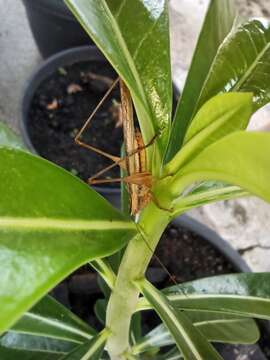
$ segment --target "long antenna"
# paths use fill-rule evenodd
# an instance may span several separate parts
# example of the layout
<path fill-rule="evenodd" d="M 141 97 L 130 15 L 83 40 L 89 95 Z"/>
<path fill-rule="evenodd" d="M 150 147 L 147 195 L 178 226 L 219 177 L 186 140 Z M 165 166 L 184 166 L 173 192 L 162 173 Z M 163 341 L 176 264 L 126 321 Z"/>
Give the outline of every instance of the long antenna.
<path fill-rule="evenodd" d="M 152 249 L 145 236 L 144 233 L 139 225 L 137 223 L 137 227 L 139 228 L 141 236 L 145 243 L 147 247 L 150 251 L 151 253 L 156 259 L 162 268 L 167 274 L 169 277 L 171 282 L 175 284 L 173 285 L 178 285 L 178 284 L 175 279 L 175 278 L 167 268 L 161 260 L 155 253 L 153 249 Z"/>

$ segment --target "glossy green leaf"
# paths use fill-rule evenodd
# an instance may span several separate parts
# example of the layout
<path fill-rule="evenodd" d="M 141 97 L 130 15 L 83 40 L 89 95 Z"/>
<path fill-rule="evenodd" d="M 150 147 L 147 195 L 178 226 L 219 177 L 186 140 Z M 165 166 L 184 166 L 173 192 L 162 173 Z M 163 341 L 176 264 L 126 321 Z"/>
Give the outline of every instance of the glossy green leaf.
<path fill-rule="evenodd" d="M 254 106 L 254 111 L 261 107 L 270 101 L 270 28 L 266 21 L 263 23 L 258 20 L 253 20 L 239 27 L 236 31 L 231 33 L 219 49 L 216 59 L 212 67 L 200 97 L 198 108 L 213 96 L 221 92 L 237 91 L 244 92 L 251 92 L 255 95 L 253 96 Z"/>
<path fill-rule="evenodd" d="M 2 347 L 4 353 L 12 355 L 13 351 L 18 351 L 19 355 L 21 351 L 26 354 L 33 353 L 41 354 L 45 352 L 45 353 L 53 355 L 59 355 L 59 357 L 70 352 L 79 345 L 78 344 L 67 341 L 62 340 L 36 336 L 32 336 L 27 334 L 21 334 L 9 332 L 0 337 L 0 355 L 2 360 L 1 351 Z"/>
<path fill-rule="evenodd" d="M 130 339 L 132 344 L 134 344 L 141 339 L 142 335 L 142 321 L 143 321 L 140 313 L 134 313 L 131 320 L 130 331 Z"/>
<path fill-rule="evenodd" d="M 257 342 L 260 337 L 260 333 L 257 326 L 255 321 L 252 319 L 238 318 L 240 319 L 224 320 L 218 320 L 208 323 L 206 322 L 196 323 L 196 327 L 200 330 L 209 341 L 233 344 L 253 344 Z"/>
<path fill-rule="evenodd" d="M 0 338 L 0 358 L 14 359 L 17 351 L 19 352 L 18 358 L 27 359 L 35 354 L 34 359 L 43 359 L 44 353 L 49 357 L 51 354 L 52 358 L 59 358 L 68 353 L 82 344 L 92 339 L 96 332 L 70 311 L 49 296 L 46 296 L 30 310 L 24 314 L 22 318 L 11 328 L 9 332 L 4 335 Z"/>
<path fill-rule="evenodd" d="M 167 144 L 169 134 L 172 100 L 169 30 L 167 0 L 135 0 L 131 1 L 121 0 L 117 1 L 113 0 L 66 0 L 67 4 L 88 33 L 103 52 L 130 89 L 135 105 L 141 128 L 147 144 L 158 132 L 162 133 L 156 142 L 163 149 Z"/>
<path fill-rule="evenodd" d="M 187 211 L 210 203 L 219 201 L 232 199 L 241 197 L 249 195 L 249 193 L 236 186 L 232 186 L 221 182 L 211 181 L 204 181 L 192 186 L 192 187 L 175 202 L 174 208 L 173 217 L 175 217 L 182 213 Z"/>
<path fill-rule="evenodd" d="M 233 0 L 211 0 L 207 14 L 199 37 L 196 49 L 194 53 L 192 62 L 183 92 L 178 105 L 176 112 L 166 157 L 166 161 L 171 160 L 181 147 L 189 124 L 193 116 L 194 110 L 196 109 L 198 100 L 203 86 L 216 55 L 218 49 L 220 45 L 231 30 L 235 21 L 236 13 Z"/>
<path fill-rule="evenodd" d="M 169 172 L 175 171 L 176 168 L 182 166 L 193 158 L 205 148 L 225 136 L 238 130 L 244 130 L 247 128 L 252 112 L 252 94 L 248 93 L 231 93 L 218 95 L 209 100 L 199 111 L 193 120 L 186 134 L 182 148 L 166 167 Z"/>
<path fill-rule="evenodd" d="M 184 356 L 184 358 L 191 360 L 204 359 L 222 359 L 219 355 L 199 330 L 193 325 L 191 320 L 182 312 L 175 309 L 167 296 L 166 296 L 156 289 L 147 281 L 144 280 L 137 283 L 140 290 L 158 314 L 168 329 L 178 348 Z"/>
<path fill-rule="evenodd" d="M 95 304 L 94 307 L 94 311 L 97 318 L 101 323 L 103 325 L 105 325 L 106 319 L 106 310 L 108 302 L 107 300 L 103 299 L 98 299 Z"/>
<path fill-rule="evenodd" d="M 15 323 L 23 313 L 30 308 L 52 288 L 74 270 L 92 259 L 109 255 L 121 248 L 136 234 L 134 224 L 124 217 L 99 195 L 85 184 L 64 170 L 42 159 L 18 150 L 1 148 L 0 153 L 0 190 L 1 194 L 0 205 L 0 302 L 1 306 L 0 321 L 0 332 L 4 331 Z"/>
<path fill-rule="evenodd" d="M 1 346 L 0 347 L 0 356 L 1 360 L 13 360 L 17 359 L 22 360 L 60 360 L 60 359 L 63 355 L 63 353 L 53 353 L 49 351 L 46 352 L 42 351 L 29 351 L 13 349 L 8 348 Z"/>
<path fill-rule="evenodd" d="M 61 360 L 99 360 L 103 352 L 105 345 L 107 339 L 110 334 L 107 330 L 103 330 L 101 333 L 88 342 L 82 345 L 81 345 L 71 352 L 65 356 L 62 357 Z"/>
<path fill-rule="evenodd" d="M 206 312 L 208 311 L 202 312 L 191 311 L 185 313 L 193 323 L 209 341 L 216 342 L 240 344 L 252 344 L 258 341 L 260 333 L 254 320 L 232 315 L 227 315 L 218 313 Z M 175 342 L 167 328 L 162 324 L 155 328 L 137 343 L 132 349 L 134 354 L 138 354 L 149 350 L 154 347 L 158 348 L 175 344 Z"/>
<path fill-rule="evenodd" d="M 35 353 L 36 359 L 43 358 L 44 354 L 50 355 L 57 358 L 61 357 L 76 348 L 80 345 L 92 339 L 96 332 L 79 318 L 55 300 L 49 296 L 45 296 L 42 300 L 29 311 L 25 313 L 21 319 L 0 339 L 0 359 L 4 353 L 7 358 L 12 358 L 14 352 L 19 352 L 18 358 L 30 357 Z"/>
<path fill-rule="evenodd" d="M 210 311 L 225 313 L 255 318 L 270 319 L 270 273 L 244 273 L 239 274 L 216 276 L 190 282 L 165 289 L 164 293 L 169 299 L 172 304 L 177 307 L 185 310 Z M 138 310 L 146 309 L 151 307 L 146 299 L 141 299 Z"/>
<path fill-rule="evenodd" d="M 9 330 L 13 332 L 26 334 L 36 336 L 42 336 L 74 342 L 75 344 L 82 343 L 92 338 L 96 332 L 89 326 L 65 307 L 49 296 L 45 296 L 42 300 L 37 303 L 32 309 L 25 313 L 21 319 Z"/>
<path fill-rule="evenodd" d="M 266 133 L 252 132 L 242 132 L 233 133 L 214 143 L 206 148 L 196 157 L 189 163 L 182 168 L 173 177 L 171 190 L 174 197 L 179 196 L 179 189 L 194 183 L 206 180 L 212 180 L 223 181 L 240 187 L 255 195 L 256 195 L 267 201 L 270 201 L 270 189 L 269 185 L 270 171 L 269 162 L 270 140 L 270 134 Z"/>
<path fill-rule="evenodd" d="M 7 147 L 22 149 L 25 149 L 25 147 L 23 144 L 23 143 L 19 137 L 6 125 L 2 122 L 0 122 L 0 147 L 6 146 Z"/>

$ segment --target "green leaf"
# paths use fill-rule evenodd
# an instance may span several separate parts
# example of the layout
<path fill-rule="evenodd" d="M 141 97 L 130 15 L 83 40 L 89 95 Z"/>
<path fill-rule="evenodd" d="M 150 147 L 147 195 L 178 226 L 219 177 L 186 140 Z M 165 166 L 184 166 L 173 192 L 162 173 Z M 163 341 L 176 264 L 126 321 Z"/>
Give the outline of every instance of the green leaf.
<path fill-rule="evenodd" d="M 191 120 L 199 98 L 203 86 L 216 55 L 218 49 L 220 45 L 231 30 L 235 20 L 236 14 L 233 0 L 211 0 L 207 14 L 199 37 L 196 49 L 194 53 L 192 62 L 183 92 L 177 107 L 169 144 L 166 156 L 166 160 L 167 162 L 172 159 L 174 155 L 178 152 L 182 145 L 186 131 Z"/>
<path fill-rule="evenodd" d="M 116 280 L 116 276 L 112 268 L 108 259 L 97 259 L 90 262 L 90 266 L 92 266 L 94 270 L 95 269 L 105 282 L 111 290 L 113 288 Z"/>
<path fill-rule="evenodd" d="M 1 346 L 0 347 L 0 356 L 1 360 L 13 360 L 17 359 L 22 360 L 58 360 L 64 355 L 61 353 L 53 353 L 49 351 L 48 352 L 40 351 L 29 351 L 13 349 L 8 348 Z"/>
<path fill-rule="evenodd" d="M 251 92 L 254 94 L 253 98 L 254 104 L 253 109 L 254 111 L 261 107 L 270 101 L 270 67 L 269 63 L 270 59 L 270 29 L 269 24 L 265 25 L 257 19 L 241 25 L 236 31 L 231 33 L 220 48 L 217 54 L 216 59 L 212 67 L 200 97 L 198 108 L 213 96 L 221 92 L 237 91 L 244 92 Z"/>
<path fill-rule="evenodd" d="M 95 304 L 94 307 L 94 311 L 96 316 L 103 326 L 104 324 L 105 326 L 106 318 L 106 311 L 108 303 L 108 301 L 104 299 L 98 299 Z"/>
<path fill-rule="evenodd" d="M 211 324 L 204 322 L 196 324 L 196 326 L 203 334 L 209 341 L 225 343 L 234 344 L 252 344 L 256 343 L 259 339 L 260 335 L 256 322 L 252 319 L 238 318 L 240 319 L 228 320 L 217 320 Z"/>
<path fill-rule="evenodd" d="M 185 359 L 183 357 L 177 348 L 175 347 L 166 353 L 159 356 L 157 356 L 156 360 L 181 360 Z"/>
<path fill-rule="evenodd" d="M 206 278 L 171 287 L 164 290 L 164 294 L 168 297 L 171 303 L 178 308 L 185 310 L 207 311 L 211 311 L 248 317 L 265 319 L 270 320 L 270 273 L 244 273 L 240 274 L 225 275 Z M 151 307 L 149 303 L 146 299 L 141 299 L 138 310 L 146 309 Z"/>
<path fill-rule="evenodd" d="M 41 354 L 45 352 L 52 355 L 57 355 L 60 357 L 76 348 L 77 344 L 67 341 L 62 340 L 36 336 L 32 336 L 27 334 L 21 334 L 9 332 L 0 337 L 0 355 L 2 360 L 2 356 L 1 352 L 3 348 L 4 354 L 11 356 L 14 351 L 16 351 L 20 354 L 22 351 L 22 357 L 24 353 L 25 354 L 34 353 Z M 20 355 L 17 356 L 18 359 L 21 359 Z"/>
<path fill-rule="evenodd" d="M 0 205 L 0 301 L 1 305 L 0 322 L 0 332 L 4 331 L 15 323 L 25 311 L 30 308 L 52 288 L 74 270 L 91 260 L 109 255 L 121 248 L 136 234 L 135 225 L 117 211 L 99 195 L 89 187 L 66 171 L 42 159 L 18 150 L 1 148 L 0 153 L 0 190 L 1 194 Z"/>
<path fill-rule="evenodd" d="M 156 133 L 162 132 L 156 141 L 160 149 L 164 149 L 167 144 L 169 134 L 172 100 L 171 70 L 170 59 L 169 26 L 167 0 L 136 0 L 130 1 L 122 0 L 118 1 L 112 0 L 66 0 L 67 4 L 84 28 L 103 52 L 130 89 L 146 144 L 149 142 Z"/>
<path fill-rule="evenodd" d="M 218 313 L 206 312 L 199 312 L 191 311 L 189 312 L 184 312 L 190 319 L 193 323 L 209 341 L 236 344 L 252 344 L 258 341 L 260 334 L 257 325 L 253 319 L 240 318 L 232 315 L 226 315 Z M 136 354 L 151 350 L 151 348 L 158 348 L 175 344 L 175 342 L 167 328 L 162 324 L 155 328 L 137 343 L 132 349 L 133 353 Z"/>
<path fill-rule="evenodd" d="M 252 112 L 252 94 L 248 93 L 231 93 L 218 95 L 209 100 L 199 111 L 193 120 L 185 136 L 183 147 L 167 165 L 168 172 L 172 172 L 179 168 L 196 156 L 206 147 L 227 135 L 238 130 L 244 130 L 247 128 Z"/>
<path fill-rule="evenodd" d="M 252 93 L 228 93 L 215 96 L 212 98 L 202 107 L 194 118 L 190 126 L 187 131 L 184 141 L 184 145 L 188 143 L 193 143 L 196 139 L 195 143 L 199 148 L 203 148 L 223 137 L 237 130 L 244 130 L 247 128 L 252 112 Z"/>
<path fill-rule="evenodd" d="M 145 280 L 136 283 L 140 290 L 158 314 L 168 329 L 178 348 L 183 354 L 185 358 L 190 360 L 203 359 L 222 359 L 219 355 L 203 335 L 192 323 L 184 313 L 175 309 L 172 304 L 166 296 L 153 287 L 150 283 Z"/>
<path fill-rule="evenodd" d="M 78 347 L 67 355 L 62 357 L 61 360 L 99 360 L 101 355 L 102 355 L 105 345 L 107 339 L 110 334 L 110 332 L 109 331 L 105 329 L 98 335 L 88 342 Z"/>
<path fill-rule="evenodd" d="M 171 193 L 176 199 L 187 185 L 206 180 L 212 180 L 223 181 L 230 184 L 236 185 L 249 192 L 260 197 L 265 200 L 270 202 L 270 190 L 269 183 L 270 169 L 269 162 L 270 140 L 270 134 L 266 133 L 252 132 L 242 132 L 233 133 L 214 143 L 206 148 L 196 157 L 189 163 L 179 170 L 172 178 Z"/>
<path fill-rule="evenodd" d="M 195 208 L 214 202 L 246 196 L 250 194 L 237 186 L 232 186 L 221 182 L 211 181 L 204 181 L 192 186 L 190 190 L 185 194 L 180 197 L 175 203 L 174 208 L 173 217 L 175 217 L 182 213 Z"/>
<path fill-rule="evenodd" d="M 139 313 L 134 313 L 132 317 L 130 327 L 130 335 L 131 343 L 134 344 L 142 337 L 142 321 L 141 314 Z"/>
<path fill-rule="evenodd" d="M 29 311 L 25 313 L 21 319 L 14 325 L 10 331 L 0 338 L 0 358 L 5 357 L 12 359 L 17 357 L 12 357 L 15 351 L 19 353 L 18 358 L 27 359 L 33 355 L 30 354 L 36 354 L 36 359 L 43 358 L 44 353 L 53 357 L 58 358 L 76 348 L 80 345 L 93 338 L 96 332 L 79 318 L 55 300 L 49 296 L 45 296 L 42 300 Z"/>
<path fill-rule="evenodd" d="M 24 150 L 25 148 L 22 141 L 21 140 L 9 127 L 2 122 L 0 122 L 0 147 L 6 146 L 7 147 L 15 148 Z"/>
<path fill-rule="evenodd" d="M 37 303 L 32 309 L 25 313 L 21 319 L 9 330 L 13 332 L 26 334 L 36 336 L 44 336 L 49 338 L 58 339 L 74 342 L 76 344 L 85 342 L 87 340 L 91 339 L 96 332 L 88 325 L 66 308 L 55 300 L 49 296 L 45 296 L 42 300 Z"/>
<path fill-rule="evenodd" d="M 42 357 L 45 352 L 53 358 L 61 358 L 66 354 L 68 359 L 76 355 L 83 354 L 84 349 L 88 351 L 92 343 L 96 343 L 96 339 L 94 340 L 95 331 L 63 306 L 47 295 L 32 309 L 23 316 L 10 331 L 0 338 L 0 355 L 1 359 L 2 352 L 7 355 L 8 359 L 12 359 L 12 354 L 16 351 L 19 353 L 18 358 L 24 359 L 24 355 L 28 359 L 31 353 L 36 355 L 36 359 Z"/>

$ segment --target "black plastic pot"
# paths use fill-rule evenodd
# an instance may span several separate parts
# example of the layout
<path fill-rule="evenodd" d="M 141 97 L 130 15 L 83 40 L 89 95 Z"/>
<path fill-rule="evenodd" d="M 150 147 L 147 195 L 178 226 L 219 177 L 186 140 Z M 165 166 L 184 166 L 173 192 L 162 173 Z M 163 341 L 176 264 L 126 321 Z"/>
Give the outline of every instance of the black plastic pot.
<path fill-rule="evenodd" d="M 86 61 L 99 61 L 101 65 L 107 63 L 107 61 L 101 53 L 96 47 L 88 46 L 79 47 L 63 51 L 51 57 L 43 62 L 31 78 L 27 83 L 25 89 L 22 101 L 21 108 L 20 127 L 24 142 L 31 152 L 38 153 L 33 144 L 29 135 L 28 127 L 29 121 L 28 115 L 30 106 L 34 95 L 36 91 L 42 82 L 59 68 L 67 65 L 71 65 L 77 62 Z M 99 187 L 93 187 L 116 207 L 120 207 L 120 188 Z"/>
<path fill-rule="evenodd" d="M 94 44 L 75 18 L 65 4 L 63 0 L 23 0 L 25 7 L 30 27 L 34 38 L 41 54 L 45 58 L 62 50 L 78 46 Z"/>

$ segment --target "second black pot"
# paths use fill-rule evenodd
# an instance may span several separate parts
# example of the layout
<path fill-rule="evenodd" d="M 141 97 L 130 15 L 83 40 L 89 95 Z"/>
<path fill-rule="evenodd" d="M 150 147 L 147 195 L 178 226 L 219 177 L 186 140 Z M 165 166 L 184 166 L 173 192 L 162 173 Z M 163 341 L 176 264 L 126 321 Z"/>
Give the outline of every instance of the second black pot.
<path fill-rule="evenodd" d="M 72 14 L 65 4 L 63 0 L 23 0 L 31 30 L 41 55 L 45 58 L 62 50 L 78 46 L 93 44 L 90 38 Z"/>
<path fill-rule="evenodd" d="M 29 133 L 29 113 L 34 96 L 37 90 L 42 83 L 44 81 L 59 68 L 81 62 L 96 62 L 100 63 L 100 67 L 104 66 L 108 66 L 108 62 L 96 47 L 90 47 L 79 47 L 63 51 L 58 54 L 51 57 L 41 64 L 41 65 L 33 75 L 26 85 L 21 106 L 21 111 L 20 126 L 23 139 L 28 148 L 34 153 L 39 153 L 38 149 L 34 145 Z M 116 207 L 120 207 L 120 188 L 115 188 L 98 186 L 94 188 Z M 91 156 L 91 152 L 89 152 L 89 156 Z"/>

